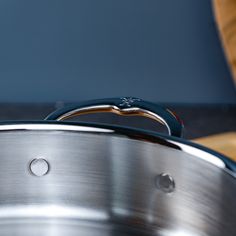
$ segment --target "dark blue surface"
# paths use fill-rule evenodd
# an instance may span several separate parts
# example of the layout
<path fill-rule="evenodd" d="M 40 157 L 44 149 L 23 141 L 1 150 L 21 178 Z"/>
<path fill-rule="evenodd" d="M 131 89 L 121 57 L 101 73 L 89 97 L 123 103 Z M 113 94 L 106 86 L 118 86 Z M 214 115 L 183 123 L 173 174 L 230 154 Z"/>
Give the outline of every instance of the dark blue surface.
<path fill-rule="evenodd" d="M 147 0 L 43 0 L 39 1 L 33 0 L 1 0 L 0 5 L 0 102 L 52 102 L 60 100 L 65 101 L 77 101 L 97 98 L 129 95 L 139 97 L 156 102 L 177 102 L 236 103 L 236 93 L 223 54 L 215 26 L 210 0 L 179 0 L 175 1 Z"/>

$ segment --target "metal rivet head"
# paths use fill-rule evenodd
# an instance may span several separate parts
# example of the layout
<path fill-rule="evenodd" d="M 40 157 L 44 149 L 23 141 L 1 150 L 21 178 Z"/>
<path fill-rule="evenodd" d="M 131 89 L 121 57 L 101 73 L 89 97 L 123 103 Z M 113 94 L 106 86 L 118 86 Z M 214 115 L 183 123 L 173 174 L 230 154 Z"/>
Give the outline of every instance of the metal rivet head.
<path fill-rule="evenodd" d="M 156 187 L 166 193 L 170 193 L 174 191 L 175 187 L 175 183 L 174 180 L 171 175 L 170 175 L 166 173 L 163 173 L 159 175 L 156 178 Z"/>
<path fill-rule="evenodd" d="M 43 176 L 47 174 L 49 170 L 49 164 L 45 159 L 41 158 L 35 158 L 37 159 L 33 159 L 30 163 L 29 168 L 32 174 L 36 176 Z"/>

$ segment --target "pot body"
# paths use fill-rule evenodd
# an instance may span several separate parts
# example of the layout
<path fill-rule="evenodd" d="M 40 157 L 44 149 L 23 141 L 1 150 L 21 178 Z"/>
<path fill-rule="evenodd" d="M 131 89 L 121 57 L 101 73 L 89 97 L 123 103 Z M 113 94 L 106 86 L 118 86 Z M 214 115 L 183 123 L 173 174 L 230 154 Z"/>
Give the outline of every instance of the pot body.
<path fill-rule="evenodd" d="M 149 134 L 135 130 L 97 126 L 60 124 L 56 123 L 42 123 L 8 124 L 0 126 L 0 235 L 7 236 L 42 236 L 71 236 L 80 235 L 87 236 L 136 235 L 181 236 L 185 235 L 218 236 L 226 235 L 231 236 L 235 235 L 236 209 L 236 183 L 235 175 L 227 169 L 227 165 L 222 158 L 172 137 Z"/>

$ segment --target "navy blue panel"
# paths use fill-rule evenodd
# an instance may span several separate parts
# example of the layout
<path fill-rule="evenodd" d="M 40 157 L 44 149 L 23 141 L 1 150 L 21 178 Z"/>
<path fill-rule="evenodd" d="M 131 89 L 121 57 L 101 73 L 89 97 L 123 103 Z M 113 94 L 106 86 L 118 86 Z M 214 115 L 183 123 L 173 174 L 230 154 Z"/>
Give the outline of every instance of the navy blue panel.
<path fill-rule="evenodd" d="M 207 0 L 108 0 L 20 0 L 0 0 L 0 101 L 14 102 L 18 101 L 31 102 L 77 101 L 105 97 L 124 96 L 134 96 L 157 102 L 173 102 L 236 103 L 236 94 L 230 74 L 228 70 L 218 37 L 211 7 L 211 1 Z"/>

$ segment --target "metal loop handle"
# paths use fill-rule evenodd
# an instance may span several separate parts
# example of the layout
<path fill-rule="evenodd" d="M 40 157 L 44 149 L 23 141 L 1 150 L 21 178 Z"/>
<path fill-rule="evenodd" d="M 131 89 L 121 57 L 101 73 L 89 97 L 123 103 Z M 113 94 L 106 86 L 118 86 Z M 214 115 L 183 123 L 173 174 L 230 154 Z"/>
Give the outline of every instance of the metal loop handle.
<path fill-rule="evenodd" d="M 138 98 L 128 97 L 123 97 L 120 98 L 101 99 L 83 102 L 75 105 L 70 106 L 66 106 L 66 107 L 58 110 L 48 115 L 44 120 L 55 120 L 59 121 L 63 120 L 83 114 L 95 113 L 100 112 L 112 112 L 121 115 L 128 116 L 132 116 L 136 115 L 143 116 L 153 119 L 161 123 L 166 126 L 170 135 L 178 137 L 182 136 L 183 125 L 181 121 L 174 113 L 167 109 L 159 105 L 150 102 L 144 101 Z"/>

